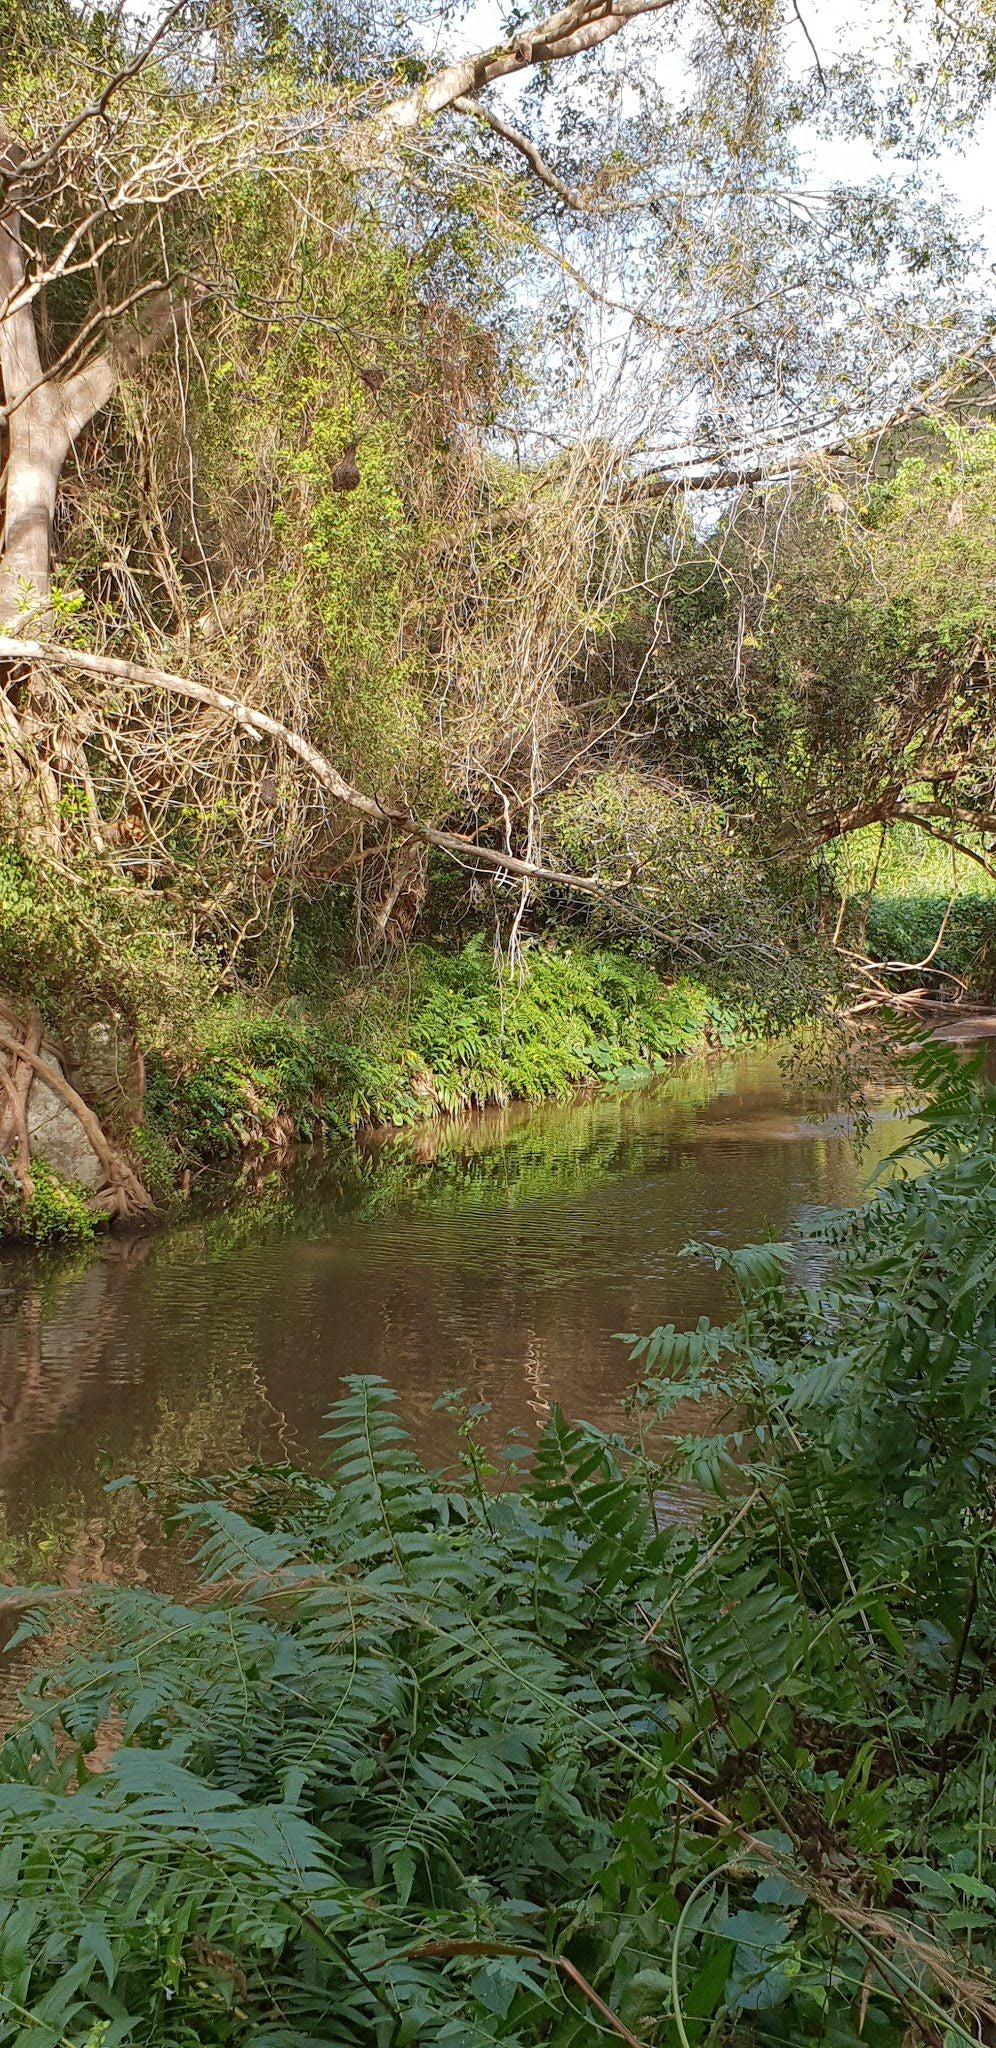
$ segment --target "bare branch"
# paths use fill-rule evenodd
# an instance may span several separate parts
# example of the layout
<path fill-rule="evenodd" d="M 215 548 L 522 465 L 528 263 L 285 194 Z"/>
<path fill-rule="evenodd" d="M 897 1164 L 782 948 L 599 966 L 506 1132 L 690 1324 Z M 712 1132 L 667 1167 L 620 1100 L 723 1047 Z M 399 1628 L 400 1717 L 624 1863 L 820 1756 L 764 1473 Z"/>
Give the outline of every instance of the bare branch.
<path fill-rule="evenodd" d="M 569 186 L 553 171 L 529 137 L 505 121 L 490 108 L 465 95 L 461 96 L 452 102 L 455 110 L 474 118 L 491 129 L 521 154 L 535 176 L 573 210 L 583 212 L 588 210 L 580 193 Z"/>
<path fill-rule="evenodd" d="M 75 1114 L 92 1149 L 103 1167 L 119 1213 L 124 1217 L 152 1209 L 153 1203 L 142 1183 L 109 1142 L 95 1113 L 54 1063 L 43 1058 L 32 1041 L 18 1039 L 0 1025 L 0 1049 L 15 1062 L 25 1062 L 58 1095 Z"/>
<path fill-rule="evenodd" d="M 364 816 L 457 857 L 530 880 L 605 899 L 611 897 L 613 887 L 599 878 L 546 868 L 542 864 L 484 846 L 469 837 L 426 824 L 402 809 L 392 809 L 351 785 L 316 747 L 283 723 L 233 697 L 183 676 L 115 657 L 105 656 L 51 643 L 0 635 L 0 662 L 47 663 L 185 697 L 229 716 L 235 725 L 275 739 L 302 763 L 332 797 Z"/>
<path fill-rule="evenodd" d="M 391 102 L 363 122 L 344 144 L 344 158 L 353 169 L 366 167 L 428 119 L 454 105 L 459 99 L 476 95 L 497 80 L 529 68 L 582 54 L 620 32 L 634 19 L 673 6 L 676 0 L 570 0 L 570 4 L 510 40 L 447 65 L 411 91 Z"/>
<path fill-rule="evenodd" d="M 113 97 L 128 83 L 138 76 L 177 17 L 188 8 L 191 0 L 176 0 L 174 5 L 165 14 L 150 37 L 130 62 L 111 77 L 95 101 L 86 107 L 58 132 L 40 153 L 23 161 L 22 174 L 31 178 L 56 158 L 66 143 L 87 123 L 104 118 Z"/>

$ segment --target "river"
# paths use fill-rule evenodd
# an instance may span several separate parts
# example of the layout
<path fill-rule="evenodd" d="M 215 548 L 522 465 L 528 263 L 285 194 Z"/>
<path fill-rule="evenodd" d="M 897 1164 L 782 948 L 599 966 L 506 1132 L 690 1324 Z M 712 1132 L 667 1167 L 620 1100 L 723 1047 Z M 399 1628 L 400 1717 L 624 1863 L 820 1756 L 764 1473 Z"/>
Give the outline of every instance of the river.
<path fill-rule="evenodd" d="M 6 1256 L 0 1330 L 0 1500 L 7 1543 L 64 1552 L 79 1530 L 100 1528 L 105 1481 L 126 1472 L 161 1480 L 175 1467 L 215 1467 L 257 1455 L 317 1459 L 326 1413 L 346 1372 L 377 1372 L 394 1382 L 419 1442 L 431 1457 L 450 1455 L 453 1425 L 433 1405 L 450 1388 L 490 1405 L 490 1439 L 535 1428 L 554 1402 L 603 1425 L 618 1425 L 631 1369 L 616 1334 L 723 1312 L 722 1284 L 709 1266 L 679 1256 L 688 1239 L 738 1244 L 767 1235 L 791 1236 L 815 1209 L 852 1201 L 898 1135 L 891 1111 L 880 1105 L 866 1152 L 857 1158 L 846 1120 L 806 1100 L 770 1050 L 694 1059 L 620 1096 L 481 1114 L 373 1146 L 307 1152 L 279 1168 L 248 1168 L 171 1226 L 137 1238 L 111 1238 L 73 1258 Z"/>

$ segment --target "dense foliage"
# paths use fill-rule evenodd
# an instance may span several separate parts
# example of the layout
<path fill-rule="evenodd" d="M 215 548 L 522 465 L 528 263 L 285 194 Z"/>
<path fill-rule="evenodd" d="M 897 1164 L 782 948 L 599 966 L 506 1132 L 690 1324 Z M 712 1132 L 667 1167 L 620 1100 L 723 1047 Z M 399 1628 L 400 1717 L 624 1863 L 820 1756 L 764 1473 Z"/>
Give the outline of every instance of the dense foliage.
<path fill-rule="evenodd" d="M 322 11 L 297 1 L 240 18 L 215 4 L 167 9 L 157 22 L 95 6 L 3 0 L 0 223 L 0 621 L 15 634 L 0 660 L 0 824 L 15 846 L 0 881 L 13 932 L 0 935 L 0 977 L 9 994 L 45 1010 L 123 1008 L 143 1049 L 171 1049 L 180 1015 L 219 995 L 288 992 L 300 923 L 325 918 L 358 973 L 447 924 L 455 892 L 427 858 L 427 833 L 466 882 L 456 917 L 516 945 L 524 929 L 572 917 L 657 954 L 670 971 L 734 960 L 769 991 L 823 920 L 813 850 L 863 817 L 921 810 L 927 833 L 970 815 L 987 835 L 992 428 L 987 424 L 987 309 L 971 239 L 919 171 L 918 153 L 969 125 L 992 87 L 986 7 L 887 7 L 880 77 L 857 24 L 841 24 L 833 66 L 804 40 L 795 7 L 573 0 L 550 44 L 512 9 L 461 84 L 444 59 L 471 34 L 452 5 Z M 908 176 L 807 192 L 813 125 L 908 157 Z M 699 516 L 684 486 L 711 487 Z"/>
<path fill-rule="evenodd" d="M 230 1006 L 202 1018 L 197 1040 L 183 1052 L 150 1060 L 145 1125 L 136 1138 L 147 1169 L 168 1188 L 176 1168 L 226 1156 L 249 1144 L 310 1138 L 318 1131 L 345 1133 L 368 1124 L 411 1125 L 442 1113 L 518 1099 L 560 1098 L 584 1084 L 625 1085 L 682 1052 L 746 1035 L 763 1021 L 687 978 L 664 988 L 651 968 L 617 950 L 531 948 L 520 971 L 511 972 L 478 937 L 455 955 L 420 946 L 407 959 L 404 984 L 389 980 L 360 1009 L 346 984 L 335 1007 L 320 1021 L 299 1005 L 268 1016 Z"/>
<path fill-rule="evenodd" d="M 447 1482 L 422 1470 L 382 1383 L 356 1379 L 332 1415 L 326 1473 L 259 1468 L 194 1492 L 178 1522 L 198 1542 L 202 1592 L 193 1602 L 102 1587 L 36 1602 L 26 1633 L 70 1629 L 70 1650 L 37 1681 L 3 1750 L 0 1966 L 3 2040 L 62 2043 L 555 2042 L 624 2035 L 630 2042 L 947 2043 L 984 2039 L 996 2015 L 992 1977 L 996 1844 L 989 1786 L 996 1615 L 992 1569 L 995 1092 L 933 1052 L 919 1057 L 918 1083 L 936 1089 L 907 1162 L 862 1211 L 835 1219 L 809 1246 L 717 1253 L 741 1299 L 729 1326 L 640 1340 L 637 1442 L 630 1445 L 554 1416 L 514 1486 L 486 1462 L 466 1414 L 462 1478 Z M 662 1437 L 659 1423 L 689 1399 L 703 1402 L 703 1436 Z M 661 1514 L 661 1484 L 695 1477 L 696 1512 Z"/>
<path fill-rule="evenodd" d="M 852 445 L 845 459 L 759 503 L 742 498 L 707 546 L 694 551 L 669 574 L 672 632 L 653 652 L 655 722 L 647 740 L 663 769 L 691 774 L 714 802 L 750 822 L 748 838 L 782 863 L 806 866 L 820 847 L 875 825 L 913 835 L 927 864 L 935 846 L 950 852 L 968 846 L 984 868 L 994 822 L 992 652 L 996 630 L 992 568 L 994 431 L 988 383 L 965 384 L 960 421 L 894 433 L 870 446 Z"/>

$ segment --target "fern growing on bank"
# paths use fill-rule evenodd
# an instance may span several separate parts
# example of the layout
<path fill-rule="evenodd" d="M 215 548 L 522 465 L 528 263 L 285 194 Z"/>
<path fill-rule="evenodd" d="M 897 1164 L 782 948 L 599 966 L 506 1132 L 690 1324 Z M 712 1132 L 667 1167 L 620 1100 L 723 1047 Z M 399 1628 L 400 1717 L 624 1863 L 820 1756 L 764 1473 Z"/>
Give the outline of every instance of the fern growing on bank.
<path fill-rule="evenodd" d="M 384 1383 L 356 1378 L 332 1413 L 325 1473 L 262 1468 L 193 1489 L 178 1524 L 198 1548 L 201 1591 L 186 1604 L 148 1590 L 35 1595 L 22 1635 L 71 1624 L 71 1649 L 37 1679 L 3 1748 L 0 1790 L 0 2044 L 309 2047 L 313 2044 L 589 2043 L 874 2048 L 983 2041 L 996 2022 L 996 1813 L 991 1794 L 996 1665 L 994 1340 L 996 1336 L 996 1093 L 934 1051 L 919 1055 L 919 1081 L 933 1090 L 911 1166 L 795 1255 L 778 1245 L 718 1253 L 741 1303 L 727 1325 L 633 1340 L 641 1373 L 631 1445 L 554 1415 L 515 1483 L 486 1466 L 467 1419 L 462 1476 L 449 1484 L 422 1469 Z M 698 1485 L 695 1514 L 663 1513 L 663 1488 Z M 676 1437 L 678 1403 L 704 1402 L 702 1433 Z"/>
<path fill-rule="evenodd" d="M 451 955 L 423 945 L 412 950 L 402 985 L 388 982 L 367 992 L 360 1013 L 346 1001 L 322 1016 L 296 1007 L 264 1015 L 234 1004 L 203 1021 L 201 1044 L 149 1058 L 146 1127 L 138 1141 L 146 1168 L 166 1185 L 179 1165 L 232 1156 L 242 1148 L 372 1125 L 412 1126 L 443 1113 L 516 1100 L 563 1099 L 583 1085 L 623 1087 L 687 1051 L 760 1033 L 764 1020 L 721 1000 L 700 983 L 684 978 L 667 984 L 649 967 L 617 948 L 532 948 L 519 972 L 496 962 L 493 948 L 478 937 Z"/>

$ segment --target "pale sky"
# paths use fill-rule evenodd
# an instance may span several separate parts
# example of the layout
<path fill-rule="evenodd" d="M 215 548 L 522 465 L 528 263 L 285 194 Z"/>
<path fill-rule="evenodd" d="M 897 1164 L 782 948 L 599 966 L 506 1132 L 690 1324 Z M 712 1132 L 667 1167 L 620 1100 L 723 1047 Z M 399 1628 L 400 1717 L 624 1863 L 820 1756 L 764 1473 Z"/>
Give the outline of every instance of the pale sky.
<path fill-rule="evenodd" d="M 930 178 L 948 191 L 963 214 L 977 220 L 992 260 L 996 258 L 996 102 L 964 148 L 939 151 L 930 161 Z M 896 0 L 800 0 L 806 29 L 822 61 L 830 64 L 843 47 L 873 50 L 896 6 Z M 908 170 L 910 164 L 892 154 L 878 155 L 861 141 L 827 143 L 814 134 L 811 139 L 811 181 L 815 185 L 864 183 L 870 178 Z M 484 48 L 504 34 L 495 0 L 474 0 L 457 28 L 448 24 L 445 34 L 447 55 Z M 803 69 L 812 67 L 812 51 L 802 28 L 790 20 L 787 48 Z M 496 108 L 504 107 L 513 120 L 522 81 L 512 78 L 493 88 L 489 96 Z M 426 37 L 426 55 L 431 53 L 432 31 Z"/>
<path fill-rule="evenodd" d="M 931 159 L 931 176 L 953 196 L 961 212 L 977 221 L 991 255 L 996 258 L 996 106 L 994 102 L 963 149 L 946 148 Z M 888 16 L 895 13 L 895 0 L 864 0 L 860 6 L 849 0 L 800 0 L 806 28 L 822 61 L 831 61 L 842 47 L 872 49 L 879 34 L 885 35 Z M 909 163 L 891 154 L 877 155 L 867 144 L 836 141 L 830 145 L 813 137 L 813 168 L 829 182 L 861 183 L 870 178 L 909 168 Z M 792 31 L 800 60 L 808 67 L 813 57 L 801 27 Z"/>

